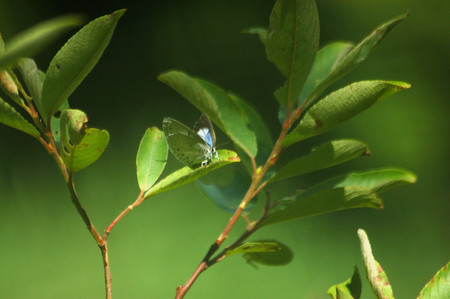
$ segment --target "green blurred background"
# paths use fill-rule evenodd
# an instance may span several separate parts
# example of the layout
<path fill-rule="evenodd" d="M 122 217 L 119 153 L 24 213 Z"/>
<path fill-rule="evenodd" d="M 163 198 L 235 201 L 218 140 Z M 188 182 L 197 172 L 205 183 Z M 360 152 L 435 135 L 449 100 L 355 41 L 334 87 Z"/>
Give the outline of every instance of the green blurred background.
<path fill-rule="evenodd" d="M 275 225 L 257 233 L 253 239 L 275 238 L 294 249 L 294 261 L 287 266 L 251 268 L 240 256 L 232 257 L 202 274 L 186 298 L 328 298 L 325 294 L 329 287 L 350 277 L 355 263 L 364 274 L 356 231 L 361 227 L 367 231 L 376 257 L 387 273 L 397 298 L 414 298 L 429 279 L 448 261 L 450 252 L 449 215 L 449 62 L 449 1 L 360 1 L 317 1 L 321 26 L 321 46 L 335 40 L 359 41 L 379 24 L 406 11 L 412 15 L 392 32 L 360 67 L 333 87 L 338 88 L 356 80 L 377 79 L 401 80 L 412 84 L 412 88 L 398 93 L 325 135 L 293 147 L 287 154 L 293 156 L 324 140 L 347 137 L 358 138 L 369 145 L 373 155 L 291 182 L 304 186 L 345 171 L 396 165 L 414 171 L 418 176 L 418 184 L 401 187 L 383 194 L 386 210 L 356 209 Z M 111 142 L 103 157 L 89 168 L 77 174 L 75 179 L 81 200 L 98 230 L 102 231 L 111 220 L 138 196 L 135 174 L 135 157 L 140 139 L 148 126 L 160 126 L 164 116 L 170 116 L 192 125 L 199 113 L 176 93 L 155 79 L 159 73 L 174 68 L 205 78 L 246 98 L 262 114 L 274 136 L 280 130 L 276 115 L 277 104 L 271 93 L 282 83 L 282 77 L 265 58 L 265 52 L 257 37 L 241 34 L 242 30 L 254 25 L 266 26 L 274 1 L 88 1 L 66 1 L 0 0 L 0 31 L 6 41 L 16 33 L 51 17 L 73 12 L 84 13 L 90 20 L 121 8 L 127 8 L 102 59 L 70 99 L 71 106 L 88 112 L 91 127 L 105 128 L 110 132 Z M 72 204 L 62 178 L 52 160 L 38 143 L 26 135 L 1 125 L 0 130 L 0 298 L 104 298 L 102 262 L 99 251 Z M 176 286 L 185 282 L 230 217 L 208 200 L 195 183 L 152 198 L 124 218 L 114 229 L 109 239 L 114 298 L 173 298 Z M 63 39 L 36 58 L 41 69 L 45 70 L 52 57 L 63 43 Z M 363 282 L 363 298 L 372 298 L 368 284 Z M 168 168 L 173 170 L 181 165 L 171 157 Z M 240 223 L 230 239 L 243 230 L 244 224 Z"/>

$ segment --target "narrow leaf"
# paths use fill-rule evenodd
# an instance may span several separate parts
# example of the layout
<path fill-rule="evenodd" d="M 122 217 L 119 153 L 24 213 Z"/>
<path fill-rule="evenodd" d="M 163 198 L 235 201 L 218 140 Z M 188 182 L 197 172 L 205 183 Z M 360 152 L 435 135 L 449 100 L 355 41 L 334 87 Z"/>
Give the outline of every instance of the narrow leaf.
<path fill-rule="evenodd" d="M 292 144 L 327 131 L 367 109 L 384 98 L 401 90 L 409 88 L 411 85 L 403 82 L 389 81 L 362 81 L 351 84 L 332 93 L 319 101 L 308 111 L 295 129 L 287 135 L 283 142 L 283 146 L 286 147 Z"/>
<path fill-rule="evenodd" d="M 225 255 L 228 256 L 236 254 L 252 253 L 257 252 L 275 252 L 280 250 L 281 248 L 279 244 L 277 242 L 273 241 L 253 241 L 251 242 L 247 242 L 231 250 L 227 251 Z"/>
<path fill-rule="evenodd" d="M 83 18 L 77 15 L 68 15 L 66 16 L 58 17 L 38 24 L 18 34 L 18 35 L 7 41 L 5 51 L 0 56 L 0 68 L 7 64 L 14 65 L 17 60 L 22 57 L 32 57 L 37 54 L 43 49 L 59 38 L 61 36 L 75 27 L 80 26 L 83 22 Z"/>
<path fill-rule="evenodd" d="M 450 298 L 450 261 L 440 269 L 434 276 L 425 286 L 419 294 L 418 299 L 433 299 L 446 298 Z"/>
<path fill-rule="evenodd" d="M 369 281 L 374 292 L 377 298 L 390 299 L 394 298 L 392 289 L 386 274 L 378 262 L 374 258 L 371 247 L 366 233 L 363 229 L 358 229 L 358 236 L 360 240 L 361 246 L 361 250 Z"/>
<path fill-rule="evenodd" d="M 146 191 L 154 184 L 161 174 L 165 167 L 168 155 L 168 147 L 163 132 L 155 127 L 147 129 L 140 143 L 136 160 L 138 185 L 141 191 Z"/>
<path fill-rule="evenodd" d="M 144 195 L 145 199 L 153 195 L 174 189 L 182 186 L 193 181 L 210 172 L 225 165 L 236 162 L 240 162 L 240 160 L 236 153 L 231 151 L 225 150 L 218 150 L 219 159 L 213 159 L 209 165 L 205 167 L 200 167 L 193 169 L 187 166 L 180 169 L 172 173 L 161 180 L 150 188 Z"/>
<path fill-rule="evenodd" d="M 305 112 L 317 102 L 318 98 L 322 92 L 332 84 L 349 72 L 366 59 L 367 57 L 372 51 L 396 25 L 405 19 L 409 14 L 403 14 L 377 27 L 371 34 L 366 37 L 357 45 L 343 58 L 336 64 L 334 66 L 327 76 L 320 81 L 305 103 Z"/>
<path fill-rule="evenodd" d="M 328 141 L 312 149 L 310 153 L 294 160 L 290 161 L 279 170 L 271 180 L 271 181 L 275 181 L 307 173 L 337 165 L 359 157 L 359 156 L 368 154 L 368 147 L 363 143 L 357 140 L 349 139 L 340 139 L 338 140 Z"/>
<path fill-rule="evenodd" d="M 276 92 L 281 95 L 276 95 L 278 101 L 284 106 L 297 100 L 313 64 L 318 47 L 319 41 L 319 26 L 317 9 L 314 0 L 278 0 L 275 4 L 270 17 L 270 23 L 267 36 L 266 47 L 266 54 L 269 59 L 288 80 L 282 89 Z"/>
<path fill-rule="evenodd" d="M 48 125 L 51 117 L 84 79 L 98 62 L 110 40 L 119 19 L 126 10 L 120 10 L 111 14 L 96 19 L 85 26 L 72 37 L 66 43 L 58 52 L 52 60 L 47 71 L 42 92 L 42 100 L 43 116 Z"/>
<path fill-rule="evenodd" d="M 45 73 L 38 69 L 36 64 L 33 59 L 25 58 L 20 58 L 17 66 L 19 71 L 32 98 L 39 112 L 43 111 L 42 110 L 41 96 L 43 83 L 45 79 Z"/>
<path fill-rule="evenodd" d="M 15 129 L 19 130 L 35 137 L 39 137 L 40 135 L 39 131 L 31 124 L 20 115 L 15 109 L 2 99 L 0 97 L 0 123 L 11 127 Z"/>
<path fill-rule="evenodd" d="M 203 80 L 192 77 L 180 71 L 169 71 L 158 76 L 158 79 L 171 87 L 185 98 L 194 106 L 202 112 L 207 114 L 212 121 L 237 145 L 249 156 L 255 157 L 258 149 L 255 133 L 251 128 L 251 124 L 246 114 L 242 110 L 230 97 L 225 91 L 213 84 Z"/>
<path fill-rule="evenodd" d="M 377 195 L 393 187 L 416 182 L 416 176 L 412 173 L 407 171 L 396 169 L 379 169 L 362 172 L 357 172 L 344 175 L 329 179 L 291 197 L 287 197 L 281 200 L 271 211 L 268 216 L 261 222 L 261 226 L 288 220 L 301 218 L 346 209 L 364 207 L 374 208 L 379 209 L 383 208 L 382 200 Z"/>
<path fill-rule="evenodd" d="M 69 155 L 63 155 L 64 159 L 67 166 L 71 171 L 76 172 L 84 169 L 96 161 L 102 154 L 106 148 L 108 144 L 109 140 L 109 133 L 105 130 L 101 130 L 93 128 L 89 128 L 85 130 L 84 136 L 81 140 L 78 145 L 74 145 L 70 150 Z"/>
<path fill-rule="evenodd" d="M 361 280 L 359 272 L 357 267 L 355 265 L 353 276 L 347 280 L 339 284 L 333 286 L 326 292 L 334 299 L 359 299 L 361 295 Z"/>
<path fill-rule="evenodd" d="M 243 31 L 243 33 L 254 34 L 258 35 L 259 38 L 261 42 L 265 45 L 266 43 L 268 33 L 266 28 L 260 27 L 251 27 L 253 28 L 249 28 Z"/>
<path fill-rule="evenodd" d="M 354 208 L 367 207 L 379 209 L 382 208 L 382 201 L 369 189 L 359 186 L 348 186 L 344 187 L 336 187 L 309 193 L 304 192 L 292 197 L 284 198 L 279 204 L 259 225 L 264 226 L 275 223 L 327 213 L 341 210 Z"/>

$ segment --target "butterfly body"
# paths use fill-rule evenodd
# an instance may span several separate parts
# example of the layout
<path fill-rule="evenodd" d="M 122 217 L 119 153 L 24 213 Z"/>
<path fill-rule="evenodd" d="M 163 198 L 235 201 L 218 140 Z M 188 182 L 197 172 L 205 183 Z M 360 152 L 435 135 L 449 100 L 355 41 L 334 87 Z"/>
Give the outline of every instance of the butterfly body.
<path fill-rule="evenodd" d="M 163 123 L 163 130 L 170 150 L 175 157 L 181 162 L 189 167 L 193 168 L 199 165 L 205 166 L 214 158 L 218 157 L 215 147 L 215 134 L 211 122 L 206 114 L 202 114 L 195 125 L 193 130 L 176 120 L 168 117 L 164 118 Z"/>

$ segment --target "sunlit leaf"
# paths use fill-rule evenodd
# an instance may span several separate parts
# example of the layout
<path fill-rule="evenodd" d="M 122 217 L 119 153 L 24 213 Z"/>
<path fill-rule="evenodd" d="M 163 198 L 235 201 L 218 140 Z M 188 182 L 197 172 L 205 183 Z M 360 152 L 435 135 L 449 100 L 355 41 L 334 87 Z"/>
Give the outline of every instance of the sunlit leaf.
<path fill-rule="evenodd" d="M 250 156 L 255 157 L 258 149 L 255 133 L 252 129 L 248 117 L 240 107 L 231 99 L 229 94 L 217 86 L 209 82 L 189 76 L 185 73 L 178 71 L 169 71 L 158 76 L 158 80 L 162 81 L 171 87 L 180 94 L 194 106 L 202 112 L 207 114 L 209 117 L 230 139 Z"/>
<path fill-rule="evenodd" d="M 377 298 L 388 299 L 394 299 L 393 292 L 387 276 L 386 274 L 378 262 L 374 258 L 371 247 L 366 233 L 363 229 L 358 229 L 358 236 L 360 240 L 361 246 L 361 250 L 363 258 L 367 273 L 367 277 L 374 292 Z"/>
<path fill-rule="evenodd" d="M 136 159 L 137 173 L 137 177 L 140 190 L 145 191 L 149 189 L 154 184 L 161 174 L 165 167 L 168 155 L 168 147 L 163 132 L 155 127 L 147 129 L 140 143 Z"/>
<path fill-rule="evenodd" d="M 66 43 L 53 58 L 47 70 L 42 92 L 42 114 L 48 125 L 50 118 L 67 99 L 93 68 L 99 60 L 110 40 L 119 19 L 126 10 L 120 10 L 111 14 L 96 19 L 85 26 L 72 37 Z"/>
<path fill-rule="evenodd" d="M 60 123 L 60 130 L 62 133 L 62 138 L 64 146 L 68 146 L 69 147 L 74 145 L 78 145 L 81 141 L 85 134 L 86 123 L 89 121 L 86 115 L 83 111 L 75 109 L 68 109 L 61 112 Z"/>
<path fill-rule="evenodd" d="M 275 96 L 281 105 L 285 106 L 289 103 L 292 105 L 298 98 L 313 64 L 319 43 L 319 25 L 317 9 L 314 0 L 278 0 L 275 4 L 270 17 L 270 24 L 268 30 L 266 44 L 266 54 L 269 61 L 273 62 L 278 69 L 287 79 L 283 87 L 275 92 Z"/>
<path fill-rule="evenodd" d="M 18 113 L 15 109 L 2 99 L 0 97 L 0 123 L 21 131 L 33 136 L 36 137 L 40 136 L 39 131 L 35 127 L 22 117 L 22 115 Z"/>
<path fill-rule="evenodd" d="M 349 85 L 334 92 L 319 101 L 308 111 L 295 129 L 287 135 L 283 142 L 283 146 L 286 147 L 292 144 L 313 136 L 323 133 L 335 127 L 345 121 L 362 112 L 388 96 L 401 90 L 409 88 L 411 85 L 403 82 L 389 81 L 361 81 Z"/>
<path fill-rule="evenodd" d="M 284 198 L 271 210 L 269 214 L 259 225 L 262 226 L 283 221 L 295 219 L 352 208 L 366 207 L 378 209 L 383 208 L 383 203 L 377 195 L 393 187 L 416 182 L 416 176 L 412 173 L 404 170 L 394 169 L 379 169 L 362 172 L 357 172 L 344 175 L 329 179 L 293 196 Z"/>
<path fill-rule="evenodd" d="M 311 152 L 304 156 L 290 161 L 279 170 L 271 180 L 271 181 L 275 181 L 307 173 L 326 168 L 340 164 L 356 158 L 360 156 L 368 153 L 368 149 L 366 145 L 358 140 L 350 139 L 340 139 L 338 140 L 328 141 L 312 149 Z"/>
<path fill-rule="evenodd" d="M 180 169 L 170 174 L 151 187 L 144 195 L 144 198 L 147 198 L 153 195 L 174 189 L 182 186 L 193 181 L 210 172 L 225 165 L 236 162 L 240 162 L 240 160 L 236 153 L 231 151 L 225 150 L 217 150 L 219 159 L 213 159 L 209 165 L 205 167 L 200 166 L 196 169 L 192 169 L 187 166 Z"/>
<path fill-rule="evenodd" d="M 367 58 L 367 57 L 372 51 L 396 25 L 405 19 L 409 14 L 403 14 L 384 23 L 376 28 L 371 34 L 366 37 L 345 56 L 336 63 L 326 77 L 319 82 L 314 90 L 306 101 L 304 111 L 307 112 L 319 99 L 320 94 L 333 83 L 335 82 L 353 69 Z"/>
<path fill-rule="evenodd" d="M 18 34 L 6 42 L 6 49 L 0 56 L 0 68 L 7 64 L 12 65 L 21 57 L 32 57 L 37 54 L 43 49 L 59 38 L 61 36 L 75 27 L 80 26 L 83 22 L 83 18 L 77 15 L 69 15 L 51 19 L 38 24 Z"/>
<path fill-rule="evenodd" d="M 109 140 L 109 133 L 105 130 L 101 130 L 93 128 L 89 128 L 85 130 L 84 136 L 81 140 L 79 144 L 72 147 L 69 155 L 64 156 L 65 160 L 65 163 L 71 171 L 76 172 L 84 169 L 99 159 L 99 158 L 107 147 Z"/>
<path fill-rule="evenodd" d="M 440 269 L 434 276 L 425 286 L 419 294 L 418 299 L 431 299 L 450 298 L 450 261 Z"/>
<path fill-rule="evenodd" d="M 355 265 L 354 273 L 352 277 L 345 281 L 339 284 L 334 285 L 329 289 L 327 293 L 334 299 L 359 299 L 361 295 L 361 280 L 358 269 Z"/>

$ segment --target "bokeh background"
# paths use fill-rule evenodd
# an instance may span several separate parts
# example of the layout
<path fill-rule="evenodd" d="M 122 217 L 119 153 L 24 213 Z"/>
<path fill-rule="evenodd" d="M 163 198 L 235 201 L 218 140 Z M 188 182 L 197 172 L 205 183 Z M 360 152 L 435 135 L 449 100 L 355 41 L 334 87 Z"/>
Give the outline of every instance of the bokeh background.
<path fill-rule="evenodd" d="M 291 182 L 306 186 L 341 172 L 396 165 L 413 171 L 419 176 L 416 184 L 398 188 L 383 194 L 385 210 L 356 209 L 275 225 L 258 232 L 254 239 L 275 238 L 294 250 L 294 260 L 289 266 L 252 268 L 239 256 L 229 258 L 202 274 L 186 298 L 327 298 L 327 288 L 351 276 L 355 264 L 364 274 L 356 231 L 361 227 L 367 231 L 376 257 L 387 273 L 397 298 L 414 298 L 425 284 L 449 259 L 450 248 L 449 161 L 449 53 L 450 47 L 448 14 L 450 2 L 445 0 L 341 1 L 317 0 L 321 27 L 321 46 L 336 40 L 359 41 L 379 24 L 408 10 L 411 16 L 392 31 L 365 63 L 333 87 L 337 88 L 357 80 L 376 79 L 402 80 L 412 84 L 412 88 L 394 95 L 325 135 L 293 147 L 287 154 L 293 156 L 326 139 L 349 137 L 358 138 L 369 145 L 373 155 Z M 206 1 L 68 1 L 0 0 L 0 31 L 6 41 L 15 34 L 43 20 L 67 13 L 84 13 L 90 20 L 121 8 L 129 9 L 120 21 L 110 44 L 97 66 L 71 97 L 71 106 L 88 112 L 90 126 L 108 129 L 111 136 L 110 145 L 99 161 L 76 175 L 77 191 L 93 222 L 100 231 L 139 194 L 135 174 L 135 157 L 140 140 L 147 126 L 160 126 L 164 116 L 170 116 L 192 125 L 200 114 L 176 93 L 155 79 L 160 72 L 176 68 L 209 80 L 244 97 L 260 112 L 275 137 L 280 128 L 276 116 L 277 104 L 271 93 L 282 83 L 282 78 L 272 64 L 265 59 L 264 49 L 256 36 L 241 34 L 242 30 L 254 25 L 266 26 L 274 1 Z M 99 251 L 72 204 L 62 178 L 51 158 L 40 145 L 25 134 L 0 125 L 0 298 L 104 298 L 102 262 Z M 114 298 L 173 298 L 176 286 L 186 281 L 231 216 L 217 207 L 194 184 L 152 198 L 124 218 L 114 229 L 109 239 Z M 51 58 L 69 35 L 36 57 L 40 69 L 46 70 Z M 362 298 L 374 298 L 364 281 Z M 241 222 L 229 238 L 236 237 L 245 226 Z M 169 171 L 181 165 L 170 156 Z"/>

